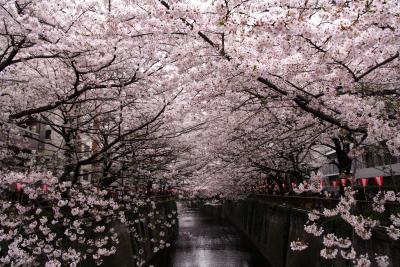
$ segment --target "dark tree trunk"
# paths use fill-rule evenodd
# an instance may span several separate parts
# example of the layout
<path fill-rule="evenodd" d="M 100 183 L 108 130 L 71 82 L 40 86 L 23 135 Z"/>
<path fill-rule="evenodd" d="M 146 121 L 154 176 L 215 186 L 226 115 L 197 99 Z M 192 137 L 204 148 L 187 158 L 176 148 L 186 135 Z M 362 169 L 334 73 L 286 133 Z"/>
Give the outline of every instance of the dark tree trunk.
<path fill-rule="evenodd" d="M 337 156 L 337 160 L 336 164 L 339 170 L 339 174 L 342 175 L 349 176 L 351 173 L 352 162 L 352 158 L 349 157 L 350 147 L 350 143 L 338 138 L 332 138 L 333 143 L 334 141 L 336 156 Z"/>

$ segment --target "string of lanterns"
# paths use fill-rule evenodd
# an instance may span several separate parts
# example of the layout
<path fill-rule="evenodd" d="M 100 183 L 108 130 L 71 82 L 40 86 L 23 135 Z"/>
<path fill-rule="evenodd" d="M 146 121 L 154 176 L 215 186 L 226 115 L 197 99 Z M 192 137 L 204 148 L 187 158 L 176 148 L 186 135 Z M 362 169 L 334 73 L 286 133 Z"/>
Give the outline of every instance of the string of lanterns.
<path fill-rule="evenodd" d="M 339 184 L 339 181 L 342 187 L 344 187 L 349 186 L 347 185 L 353 186 L 353 180 L 350 178 L 340 178 L 339 180 L 335 179 L 331 181 L 331 185 L 334 189 L 338 188 Z M 377 186 L 381 189 L 383 185 L 384 180 L 384 176 L 377 176 L 373 178 Z M 272 185 L 268 184 L 262 185 L 257 186 L 258 189 L 264 189 L 268 188 L 269 189 L 279 187 L 276 183 Z M 359 178 L 360 182 L 364 189 L 365 191 L 365 189 L 368 184 L 370 179 L 373 179 L 371 178 Z M 320 178 L 320 184 L 323 189 L 325 186 L 324 180 Z M 293 189 L 297 186 L 296 182 L 291 182 L 290 184 Z M 286 184 L 282 183 L 282 188 L 284 188 L 285 190 Z"/>

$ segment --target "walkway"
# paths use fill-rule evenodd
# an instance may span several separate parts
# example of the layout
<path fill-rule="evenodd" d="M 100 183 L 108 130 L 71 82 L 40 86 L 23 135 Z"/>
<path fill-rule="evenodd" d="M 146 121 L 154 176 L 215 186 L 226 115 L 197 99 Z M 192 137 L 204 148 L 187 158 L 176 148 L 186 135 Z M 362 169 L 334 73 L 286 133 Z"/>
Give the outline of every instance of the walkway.
<path fill-rule="evenodd" d="M 178 203 L 179 223 L 179 235 L 175 245 L 156 258 L 151 264 L 155 267 L 267 267 L 269 266 L 254 248 L 250 245 L 244 239 L 233 226 L 219 220 L 214 219 L 202 213 L 197 209 Z"/>

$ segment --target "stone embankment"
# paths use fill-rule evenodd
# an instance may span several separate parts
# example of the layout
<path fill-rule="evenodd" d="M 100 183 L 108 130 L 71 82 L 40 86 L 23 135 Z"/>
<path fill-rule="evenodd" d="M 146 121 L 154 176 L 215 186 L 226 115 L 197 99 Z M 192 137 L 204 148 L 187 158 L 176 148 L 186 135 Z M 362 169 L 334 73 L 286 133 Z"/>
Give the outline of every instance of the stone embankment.
<path fill-rule="evenodd" d="M 204 210 L 209 213 L 222 218 L 228 220 L 247 236 L 269 262 L 274 267 L 299 267 L 303 266 L 312 267 L 341 266 L 352 266 L 351 262 L 343 260 L 339 255 L 338 260 L 326 260 L 320 257 L 320 252 L 322 248 L 322 244 L 321 239 L 317 239 L 304 232 L 304 225 L 307 220 L 307 213 L 303 206 L 313 207 L 318 206 L 318 199 L 308 200 L 304 200 L 292 198 L 288 198 L 286 203 L 283 199 L 270 199 L 259 196 L 255 196 L 244 200 L 236 201 L 224 201 L 222 205 L 205 205 Z M 400 266 L 400 241 L 391 240 L 383 231 L 378 229 L 374 231 L 372 239 L 367 241 L 362 240 L 354 235 L 353 241 L 356 251 L 361 251 L 368 252 L 370 256 L 374 257 L 375 253 L 387 255 L 391 258 L 391 266 Z M 338 234 L 353 235 L 350 227 L 340 220 L 333 220 L 325 223 L 328 231 Z M 293 252 L 290 248 L 290 242 L 298 238 L 308 241 L 310 247 L 306 250 L 301 252 Z M 296 203 L 301 208 L 296 207 Z"/>
<path fill-rule="evenodd" d="M 151 258 L 155 256 L 154 249 L 154 245 L 151 241 L 153 236 L 159 236 L 158 229 L 153 230 L 148 227 L 149 222 L 137 220 L 136 231 L 138 235 L 138 239 L 134 237 L 134 233 L 130 233 L 125 225 L 119 223 L 115 223 L 115 228 L 118 234 L 119 242 L 116 253 L 104 259 L 104 262 L 100 265 L 103 267 L 133 267 L 137 266 L 134 255 L 138 255 L 140 249 L 143 258 L 147 262 L 149 262 Z M 164 197 L 162 198 L 155 199 L 157 207 L 157 211 L 162 215 L 166 216 L 177 209 L 175 199 L 172 197 Z M 173 242 L 178 232 L 178 225 L 177 223 L 171 227 L 165 230 L 165 242 Z M 92 267 L 96 266 L 94 262 L 86 261 L 81 264 L 82 267 Z M 141 242 L 136 241 L 140 238 Z"/>

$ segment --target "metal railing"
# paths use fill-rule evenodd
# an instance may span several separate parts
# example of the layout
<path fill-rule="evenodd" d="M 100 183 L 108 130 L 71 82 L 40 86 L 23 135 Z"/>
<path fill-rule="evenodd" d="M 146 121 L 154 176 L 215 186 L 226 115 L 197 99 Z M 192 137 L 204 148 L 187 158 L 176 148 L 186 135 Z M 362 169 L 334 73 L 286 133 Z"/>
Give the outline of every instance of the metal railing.
<path fill-rule="evenodd" d="M 258 199 L 262 201 L 292 208 L 301 209 L 305 211 L 315 209 L 320 210 L 324 208 L 332 209 L 336 207 L 340 200 L 336 198 L 325 198 L 310 196 L 311 197 L 295 196 L 269 195 L 267 194 L 252 194 L 248 198 Z M 357 214 L 370 215 L 374 215 L 372 208 L 373 201 L 360 200 L 356 200 L 354 211 Z M 397 213 L 400 211 L 400 204 L 396 202 L 394 203 L 385 203 L 385 212 L 379 215 L 379 216 L 385 220 L 388 220 L 390 214 Z"/>

